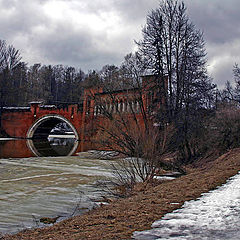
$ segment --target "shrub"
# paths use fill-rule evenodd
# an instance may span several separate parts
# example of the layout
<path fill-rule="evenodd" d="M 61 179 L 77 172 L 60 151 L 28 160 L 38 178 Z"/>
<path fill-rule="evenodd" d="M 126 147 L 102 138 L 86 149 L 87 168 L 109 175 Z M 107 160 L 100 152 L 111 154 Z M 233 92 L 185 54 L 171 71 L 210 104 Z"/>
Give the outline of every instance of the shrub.
<path fill-rule="evenodd" d="M 207 123 L 206 121 L 205 127 L 205 131 L 203 149 L 210 151 L 211 149 L 215 149 L 222 153 L 228 150 L 233 148 L 240 147 L 240 110 L 238 106 L 231 104 L 225 104 L 217 109 L 215 116 L 211 117 Z"/>

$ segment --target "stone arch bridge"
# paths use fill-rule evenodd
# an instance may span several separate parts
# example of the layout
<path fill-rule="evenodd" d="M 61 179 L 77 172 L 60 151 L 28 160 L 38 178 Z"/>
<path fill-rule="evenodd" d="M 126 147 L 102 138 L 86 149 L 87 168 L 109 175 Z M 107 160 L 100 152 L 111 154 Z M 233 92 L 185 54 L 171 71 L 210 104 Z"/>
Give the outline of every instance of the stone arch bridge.
<path fill-rule="evenodd" d="M 119 100 L 117 103 L 109 101 L 109 93 L 105 93 L 101 88 L 95 89 L 93 88 L 84 90 L 83 102 L 80 109 L 77 104 L 72 104 L 64 106 L 58 107 L 54 105 L 43 105 L 39 102 L 31 102 L 30 107 L 6 107 L 1 110 L 1 127 L 9 136 L 18 138 L 29 139 L 47 139 L 52 129 L 59 123 L 63 123 L 67 124 L 71 131 L 75 136 L 75 139 L 80 143 L 77 151 L 84 151 L 92 148 L 91 138 L 96 132 L 96 127 L 94 123 L 97 118 L 104 122 L 104 118 L 101 114 L 95 101 L 97 97 L 102 99 L 106 108 L 112 111 L 120 111 L 130 114 L 130 106 L 136 110 L 136 114 L 141 122 L 141 117 L 139 113 L 139 104 L 134 97 L 138 96 L 136 93 L 137 89 L 120 90 L 111 93 L 115 98 Z M 143 77 L 141 90 L 144 107 L 146 110 L 156 93 L 151 92 L 151 87 L 156 81 L 157 77 L 152 75 Z M 92 132 L 88 130 L 94 129 Z"/>
<path fill-rule="evenodd" d="M 4 131 L 11 137 L 24 138 L 28 139 L 29 138 L 47 138 L 53 128 L 59 123 L 66 123 L 72 130 L 77 140 L 79 140 L 81 135 L 80 128 L 82 117 L 82 113 L 78 109 L 78 105 L 70 105 L 63 107 L 57 107 L 54 105 L 41 105 L 40 102 L 32 102 L 30 107 L 7 107 L 3 108 L 2 112 L 1 121 L 1 126 Z"/>

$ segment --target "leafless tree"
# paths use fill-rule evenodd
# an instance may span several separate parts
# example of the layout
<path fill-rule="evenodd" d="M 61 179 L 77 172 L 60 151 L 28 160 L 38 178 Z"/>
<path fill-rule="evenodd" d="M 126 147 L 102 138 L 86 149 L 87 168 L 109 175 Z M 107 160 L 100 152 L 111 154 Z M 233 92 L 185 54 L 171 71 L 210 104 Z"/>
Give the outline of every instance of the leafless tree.
<path fill-rule="evenodd" d="M 5 41 L 1 40 L 0 41 L 0 118 L 3 105 L 6 103 L 6 97 L 8 96 L 10 89 L 10 84 L 11 78 L 13 71 L 17 66 L 20 62 L 21 58 L 19 51 L 20 50 L 15 49 L 12 45 L 7 45 Z"/>
<path fill-rule="evenodd" d="M 232 84 L 229 80 L 227 82 L 226 80 L 225 87 L 221 90 L 219 90 L 218 96 L 218 100 L 220 105 L 227 103 L 233 103 L 240 102 L 240 69 L 237 63 L 235 63 L 233 67 L 233 72 L 234 82 L 236 82 Z"/>
<path fill-rule="evenodd" d="M 147 15 L 147 22 L 142 31 L 143 39 L 137 43 L 139 48 L 139 53 L 144 60 L 148 69 L 162 78 L 166 75 L 168 78 L 168 88 L 164 90 L 164 85 L 159 84 L 159 88 L 163 88 L 162 94 L 166 94 L 165 113 L 168 122 L 174 122 L 178 131 L 179 136 L 178 141 L 180 145 L 184 144 L 189 156 L 186 158 L 191 158 L 191 152 L 188 139 L 191 134 L 196 127 L 195 123 L 199 122 L 201 109 L 211 107 L 213 99 L 213 89 L 215 88 L 207 74 L 206 67 L 206 55 L 204 45 L 203 35 L 201 31 L 197 30 L 195 26 L 189 19 L 186 12 L 186 7 L 184 2 L 176 0 L 161 0 L 158 8 Z M 160 112 L 159 116 L 164 115 Z"/>
<path fill-rule="evenodd" d="M 233 67 L 233 74 L 235 82 L 235 87 L 234 96 L 236 101 L 240 102 L 240 69 L 237 63 L 235 63 L 235 65 Z"/>
<path fill-rule="evenodd" d="M 118 153 L 123 159 L 118 161 L 114 166 L 115 177 L 118 179 L 117 183 L 130 188 L 138 181 L 147 181 L 152 179 L 157 169 L 166 168 L 178 168 L 173 164 L 165 160 L 165 154 L 169 153 L 173 148 L 172 141 L 175 131 L 173 126 L 165 123 L 161 124 L 161 128 L 154 121 L 154 115 L 150 107 L 150 103 L 147 107 L 145 103 L 146 94 L 145 90 L 146 86 L 141 86 L 140 76 L 130 80 L 129 87 L 134 82 L 134 88 L 128 88 L 115 91 L 108 87 L 111 85 L 103 86 L 105 93 L 95 94 L 92 95 L 95 105 L 92 110 L 94 117 L 93 119 L 94 127 L 93 133 L 98 132 L 92 139 L 97 149 L 114 152 Z"/>
<path fill-rule="evenodd" d="M 219 91 L 218 96 L 220 103 L 221 104 L 229 102 L 235 101 L 236 97 L 235 93 L 235 89 L 234 88 L 230 82 L 231 81 L 227 81 L 225 85 L 225 88 Z"/>
<path fill-rule="evenodd" d="M 1 72 L 5 70 L 12 71 L 18 64 L 21 60 L 21 58 L 19 50 L 18 50 L 11 45 L 7 45 L 5 41 L 1 40 L 0 41 L 0 68 Z"/>

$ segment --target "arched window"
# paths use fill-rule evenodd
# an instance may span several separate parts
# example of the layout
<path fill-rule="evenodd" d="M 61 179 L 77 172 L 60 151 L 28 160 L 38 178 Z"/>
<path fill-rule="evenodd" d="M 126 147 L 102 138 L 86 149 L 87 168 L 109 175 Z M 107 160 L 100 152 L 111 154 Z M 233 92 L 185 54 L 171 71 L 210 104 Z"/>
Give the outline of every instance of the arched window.
<path fill-rule="evenodd" d="M 97 105 L 96 110 L 96 114 L 97 116 L 100 112 L 100 107 L 101 106 Z"/>
<path fill-rule="evenodd" d="M 97 106 L 95 104 L 94 111 L 94 116 L 98 115 L 97 114 Z"/>
<path fill-rule="evenodd" d="M 86 108 L 86 114 L 90 114 L 90 108 L 91 102 L 90 97 L 87 97 Z"/>
<path fill-rule="evenodd" d="M 127 100 L 124 101 L 123 110 L 125 112 L 129 111 L 128 110 L 127 108 L 128 108 Z"/>
<path fill-rule="evenodd" d="M 116 111 L 114 112 L 118 113 L 119 110 L 118 101 L 117 99 L 115 102 L 115 109 Z"/>
<path fill-rule="evenodd" d="M 109 112 L 110 108 L 110 104 L 108 100 L 106 103 L 106 111 Z"/>
<path fill-rule="evenodd" d="M 107 109 L 106 108 L 106 101 L 104 101 L 101 107 L 101 114 L 104 114 L 105 113 Z"/>
<path fill-rule="evenodd" d="M 122 112 L 123 112 L 123 100 L 121 98 L 120 103 L 119 111 Z"/>
<path fill-rule="evenodd" d="M 112 102 L 110 105 L 110 112 L 113 113 L 114 113 L 114 104 Z"/>
<path fill-rule="evenodd" d="M 134 110 L 133 107 L 133 102 L 130 100 L 128 104 L 129 106 L 129 112 L 132 112 Z"/>

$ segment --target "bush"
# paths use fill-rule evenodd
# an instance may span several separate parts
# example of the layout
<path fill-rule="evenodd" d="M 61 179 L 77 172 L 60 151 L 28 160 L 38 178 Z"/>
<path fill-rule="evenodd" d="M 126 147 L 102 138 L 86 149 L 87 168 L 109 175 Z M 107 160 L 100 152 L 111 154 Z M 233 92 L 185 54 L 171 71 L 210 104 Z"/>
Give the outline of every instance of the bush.
<path fill-rule="evenodd" d="M 214 117 L 210 118 L 208 122 L 207 121 L 205 125 L 205 129 L 204 144 L 203 146 L 206 151 L 210 151 L 214 149 L 218 150 L 220 154 L 221 153 L 225 152 L 233 148 L 240 147 L 240 110 L 238 106 L 231 104 L 220 106 L 217 110 Z"/>

